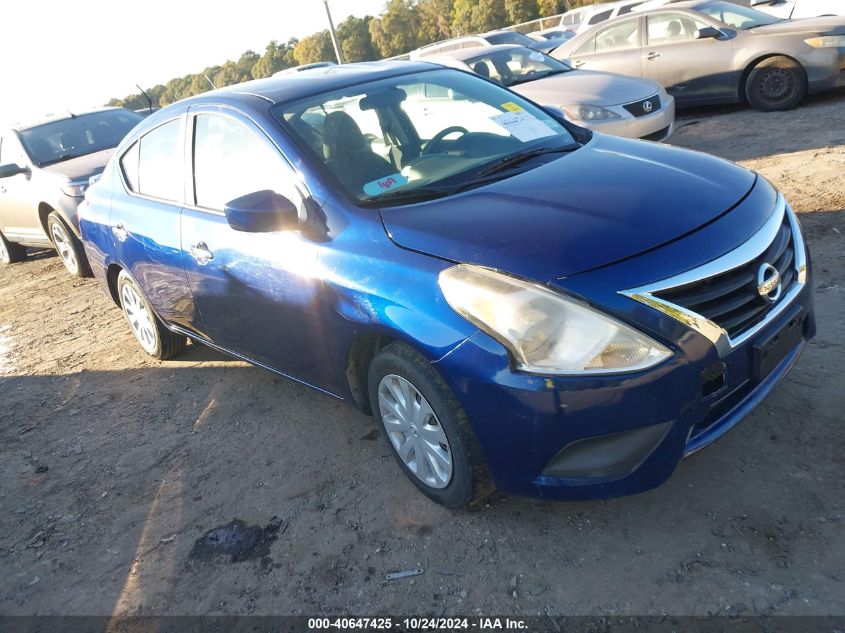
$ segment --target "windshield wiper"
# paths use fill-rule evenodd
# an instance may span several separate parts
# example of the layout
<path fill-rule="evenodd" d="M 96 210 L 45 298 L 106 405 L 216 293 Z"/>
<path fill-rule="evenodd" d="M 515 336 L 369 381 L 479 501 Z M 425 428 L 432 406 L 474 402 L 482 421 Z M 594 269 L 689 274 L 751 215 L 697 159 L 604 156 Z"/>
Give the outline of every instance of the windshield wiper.
<path fill-rule="evenodd" d="M 362 200 L 360 204 L 366 207 L 370 207 L 387 206 L 393 203 L 411 203 L 424 201 L 446 196 L 455 192 L 455 188 L 437 187 L 420 187 L 418 188 L 406 189 L 398 190 Z"/>
<path fill-rule="evenodd" d="M 555 153 L 567 153 L 579 148 L 579 144 L 574 144 L 565 146 L 551 147 L 546 146 L 518 152 L 507 156 L 492 163 L 469 178 L 468 183 L 483 179 L 488 176 L 504 171 L 539 155 Z"/>

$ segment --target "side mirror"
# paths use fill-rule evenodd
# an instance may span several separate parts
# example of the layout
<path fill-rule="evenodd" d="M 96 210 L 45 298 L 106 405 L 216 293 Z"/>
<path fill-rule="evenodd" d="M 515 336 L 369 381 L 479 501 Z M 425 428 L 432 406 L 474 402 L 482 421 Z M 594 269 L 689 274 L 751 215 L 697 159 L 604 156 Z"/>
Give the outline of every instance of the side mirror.
<path fill-rule="evenodd" d="M 717 28 L 708 26 L 698 30 L 696 34 L 695 38 L 699 40 L 708 39 L 719 39 L 723 37 L 724 33 Z"/>
<path fill-rule="evenodd" d="M 291 200 L 271 190 L 263 190 L 242 196 L 229 202 L 223 207 L 228 223 L 232 229 L 243 232 L 260 233 L 296 229 L 300 227 L 298 207 Z"/>
<path fill-rule="evenodd" d="M 550 105 L 543 105 L 542 108 L 550 115 L 557 120 L 565 120 L 566 116 L 563 110 L 556 106 Z"/>
<path fill-rule="evenodd" d="M 25 174 L 29 175 L 31 173 L 29 167 L 25 167 L 12 163 L 0 165 L 0 178 L 6 178 L 15 176 L 19 174 Z"/>

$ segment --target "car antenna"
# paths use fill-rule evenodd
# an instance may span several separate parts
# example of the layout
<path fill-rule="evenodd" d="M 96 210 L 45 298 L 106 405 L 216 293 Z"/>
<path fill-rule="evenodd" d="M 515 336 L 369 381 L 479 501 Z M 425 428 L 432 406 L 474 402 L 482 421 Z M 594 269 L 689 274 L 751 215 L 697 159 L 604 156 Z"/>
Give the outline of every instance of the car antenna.
<path fill-rule="evenodd" d="M 217 89 L 215 85 L 211 79 L 209 78 L 207 74 L 204 74 L 204 76 L 209 83 L 212 87 L 212 88 L 216 90 Z"/>
<path fill-rule="evenodd" d="M 154 112 L 153 111 L 153 108 L 152 101 L 148 94 L 139 86 L 141 85 L 136 84 L 136 86 L 147 100 L 150 113 Z"/>

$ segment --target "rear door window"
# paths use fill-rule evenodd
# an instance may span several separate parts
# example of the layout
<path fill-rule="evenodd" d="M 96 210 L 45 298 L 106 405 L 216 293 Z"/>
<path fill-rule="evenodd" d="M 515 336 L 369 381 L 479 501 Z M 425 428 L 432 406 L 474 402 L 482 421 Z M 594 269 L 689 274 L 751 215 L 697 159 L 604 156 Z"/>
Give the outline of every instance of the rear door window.
<path fill-rule="evenodd" d="M 156 128 L 142 137 L 139 142 L 137 179 L 135 190 L 141 194 L 164 200 L 182 203 L 184 199 L 183 172 L 183 131 L 181 119 L 175 119 Z"/>
<path fill-rule="evenodd" d="M 635 19 L 629 19 L 609 26 L 600 31 L 596 35 L 595 48 L 595 52 L 601 53 L 640 47 L 639 18 Z"/>

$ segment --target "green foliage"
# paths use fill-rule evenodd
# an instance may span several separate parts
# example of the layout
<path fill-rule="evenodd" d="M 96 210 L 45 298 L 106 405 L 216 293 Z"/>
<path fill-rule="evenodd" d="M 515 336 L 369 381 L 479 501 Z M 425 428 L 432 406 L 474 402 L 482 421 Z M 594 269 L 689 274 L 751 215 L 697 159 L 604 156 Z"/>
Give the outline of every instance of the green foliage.
<path fill-rule="evenodd" d="M 370 61 L 378 58 L 379 56 L 370 36 L 369 25 L 373 19 L 370 15 L 363 18 L 351 16 L 337 26 L 337 33 L 345 63 L 365 61 Z"/>
<path fill-rule="evenodd" d="M 454 9 L 454 0 L 418 0 L 416 7 L 419 16 L 418 35 L 419 44 L 425 44 L 452 37 L 451 17 Z"/>
<path fill-rule="evenodd" d="M 299 41 L 294 49 L 294 56 L 298 65 L 314 63 L 322 61 L 336 61 L 336 58 L 330 34 L 328 30 L 324 30 L 308 36 Z"/>
<path fill-rule="evenodd" d="M 539 17 L 539 8 L 536 0 L 505 0 L 504 5 L 508 23 L 513 24 L 517 24 L 533 20 Z"/>
<path fill-rule="evenodd" d="M 372 41 L 381 57 L 389 57 L 408 52 L 418 46 L 419 15 L 414 0 L 388 0 L 385 11 L 380 18 L 373 18 L 369 25 L 369 29 Z"/>
<path fill-rule="evenodd" d="M 349 17 L 338 24 L 337 30 L 341 48 L 347 62 L 365 61 L 404 54 L 420 46 L 450 37 L 493 30 L 542 16 L 556 15 L 576 6 L 591 4 L 594 0 L 387 0 L 384 11 L 380 17 Z M 210 90 L 209 78 L 217 88 L 254 79 L 268 77 L 280 70 L 300 64 L 335 60 L 335 53 L 328 31 L 320 31 L 300 40 L 292 39 L 285 43 L 270 41 L 262 55 L 252 51 L 245 51 L 237 61 L 230 60 L 219 66 L 212 66 L 199 73 L 183 76 L 146 90 L 155 105 L 164 105 Z M 133 94 L 121 99 L 110 99 L 109 104 L 136 109 L 147 108 L 147 100 L 142 94 Z"/>

